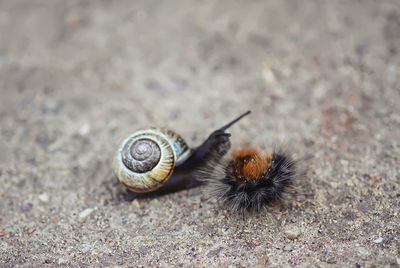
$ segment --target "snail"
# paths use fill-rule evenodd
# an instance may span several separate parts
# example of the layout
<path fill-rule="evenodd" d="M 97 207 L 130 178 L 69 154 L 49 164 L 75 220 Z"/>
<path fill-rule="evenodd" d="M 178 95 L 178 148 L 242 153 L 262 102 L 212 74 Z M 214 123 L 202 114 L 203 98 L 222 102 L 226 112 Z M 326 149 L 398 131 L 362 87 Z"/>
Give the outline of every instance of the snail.
<path fill-rule="evenodd" d="M 178 179 L 173 182 L 168 182 L 172 174 L 177 167 L 182 168 L 194 168 L 197 166 L 202 166 L 207 162 L 211 160 L 215 161 L 225 155 L 230 147 L 230 134 L 225 132 L 228 128 L 251 112 L 247 111 L 229 123 L 211 133 L 207 139 L 199 146 L 193 149 L 189 147 L 182 137 L 173 131 L 166 128 L 156 128 L 140 129 L 132 134 L 122 142 L 113 160 L 113 170 L 121 184 L 131 191 L 138 193 L 149 193 L 164 188 L 169 184 L 174 186 L 172 191 L 176 191 L 183 187 L 187 187 L 187 175 L 184 183 Z"/>

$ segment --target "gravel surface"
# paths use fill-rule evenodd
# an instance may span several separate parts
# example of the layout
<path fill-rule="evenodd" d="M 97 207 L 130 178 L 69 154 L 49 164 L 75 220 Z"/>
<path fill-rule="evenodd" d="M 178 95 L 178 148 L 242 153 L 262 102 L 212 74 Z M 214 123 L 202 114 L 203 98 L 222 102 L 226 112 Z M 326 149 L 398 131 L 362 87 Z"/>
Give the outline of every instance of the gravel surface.
<path fill-rule="evenodd" d="M 400 4 L 399 0 L 329 1 L 316 0 L 308 1 L 282 0 L 258 1 L 152 1 L 0 0 L 0 266 L 166 266 L 244 267 L 325 266 L 344 267 L 400 267 Z M 230 129 L 234 149 L 248 145 L 269 151 L 278 144 L 287 148 L 301 161 L 305 172 L 296 182 L 300 194 L 273 206 L 266 211 L 243 220 L 223 208 L 216 200 L 205 198 L 203 186 L 168 195 L 126 202 L 126 190 L 117 182 L 111 171 L 112 156 L 121 140 L 136 129 L 147 126 L 166 126 L 181 134 L 191 146 L 197 146 L 213 130 L 248 109 L 254 113 Z"/>

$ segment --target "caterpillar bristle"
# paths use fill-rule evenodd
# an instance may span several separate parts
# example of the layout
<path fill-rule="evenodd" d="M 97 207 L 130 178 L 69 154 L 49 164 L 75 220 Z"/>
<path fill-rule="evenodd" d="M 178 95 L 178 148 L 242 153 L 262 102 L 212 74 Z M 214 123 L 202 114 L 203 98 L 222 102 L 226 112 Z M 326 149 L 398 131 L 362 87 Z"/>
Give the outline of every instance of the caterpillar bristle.
<path fill-rule="evenodd" d="M 230 161 L 228 165 L 232 176 L 233 177 L 239 180 L 244 180 L 249 181 L 261 179 L 263 175 L 269 168 L 271 165 L 272 154 L 268 154 L 260 155 L 256 149 L 250 149 L 241 149 L 234 152 Z"/>
<path fill-rule="evenodd" d="M 248 212 L 258 212 L 276 201 L 280 201 L 290 188 L 297 173 L 297 165 L 289 153 L 282 150 L 275 150 L 273 153 L 261 154 L 255 149 L 241 149 L 234 152 L 230 159 L 225 159 L 211 163 L 199 173 L 199 179 L 204 181 L 208 184 L 207 191 L 209 195 L 217 198 L 229 209 L 240 214 Z"/>

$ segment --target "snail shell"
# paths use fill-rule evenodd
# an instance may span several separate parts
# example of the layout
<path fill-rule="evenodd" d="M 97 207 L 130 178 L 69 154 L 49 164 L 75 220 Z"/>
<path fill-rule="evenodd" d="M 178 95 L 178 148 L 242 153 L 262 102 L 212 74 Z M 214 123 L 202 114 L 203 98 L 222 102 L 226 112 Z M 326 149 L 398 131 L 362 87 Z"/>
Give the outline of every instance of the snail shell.
<path fill-rule="evenodd" d="M 134 133 L 123 141 L 113 161 L 113 168 L 116 175 L 120 182 L 131 191 L 143 193 L 153 191 L 160 187 L 170 178 L 175 166 L 179 166 L 191 155 L 192 151 L 181 136 L 170 130 L 165 128 L 150 128 L 140 130 Z"/>

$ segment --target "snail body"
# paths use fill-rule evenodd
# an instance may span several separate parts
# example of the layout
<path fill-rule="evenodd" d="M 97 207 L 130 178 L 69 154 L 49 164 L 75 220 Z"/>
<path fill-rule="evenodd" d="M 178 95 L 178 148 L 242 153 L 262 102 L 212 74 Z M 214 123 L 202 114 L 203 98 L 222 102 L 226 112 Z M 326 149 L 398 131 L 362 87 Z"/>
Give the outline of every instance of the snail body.
<path fill-rule="evenodd" d="M 113 168 L 114 172 L 121 184 L 133 192 L 140 193 L 145 193 L 152 192 L 165 185 L 171 176 L 175 168 L 179 166 L 187 168 L 203 165 L 208 161 L 212 159 L 215 161 L 223 156 L 230 148 L 229 134 L 224 131 L 242 118 L 250 113 L 250 110 L 229 123 L 213 132 L 198 148 L 191 149 L 180 135 L 169 129 L 165 128 L 156 128 L 140 129 L 132 134 L 122 142 L 113 160 Z M 186 183 L 175 183 L 178 191 Z"/>
<path fill-rule="evenodd" d="M 179 166 L 191 155 L 192 151 L 182 137 L 167 128 L 151 128 L 138 130 L 123 141 L 114 159 L 113 168 L 115 173 L 122 184 L 130 190 L 136 192 L 150 192 L 155 190 L 161 186 L 169 179 L 175 166 Z"/>

